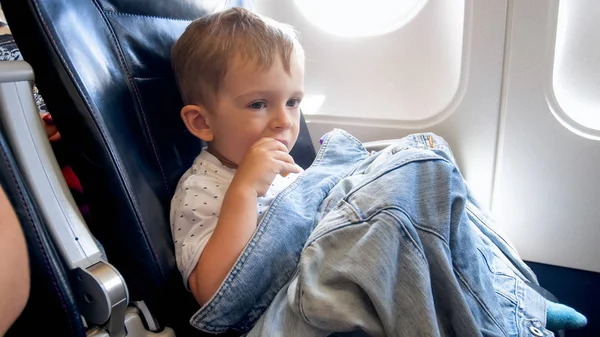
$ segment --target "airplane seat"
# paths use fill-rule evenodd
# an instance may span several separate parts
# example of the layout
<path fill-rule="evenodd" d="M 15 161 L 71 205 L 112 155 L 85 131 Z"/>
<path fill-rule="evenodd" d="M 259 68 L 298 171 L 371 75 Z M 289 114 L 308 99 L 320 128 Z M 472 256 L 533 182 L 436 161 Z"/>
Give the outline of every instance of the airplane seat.
<path fill-rule="evenodd" d="M 124 277 L 131 301 L 143 301 L 160 326 L 172 327 L 176 333 L 187 336 L 201 333 L 191 327 L 188 320 L 199 308 L 190 293 L 185 290 L 181 276 L 176 266 L 168 218 L 170 201 L 179 178 L 190 165 L 204 144 L 187 132 L 179 114 L 182 104 L 170 64 L 170 48 L 191 21 L 215 9 L 215 1 L 86 0 L 78 1 L 56 0 L 2 0 L 2 7 L 16 42 L 24 58 L 33 68 L 36 77 L 35 81 L 60 132 L 65 143 L 73 152 L 72 167 L 80 180 L 90 208 L 88 227 L 104 246 L 108 259 Z M 299 165 L 306 168 L 313 162 L 315 152 L 303 117 L 300 135 L 292 154 Z"/>
<path fill-rule="evenodd" d="M 106 259 L 97 241 L 90 232 L 64 178 L 41 121 L 38 108 L 33 96 L 33 69 L 24 61 L 0 61 L 0 146 L 3 160 L 0 164 L 0 180 L 17 214 L 26 238 L 31 270 L 31 290 L 25 310 L 8 334 L 21 337 L 56 333 L 62 336 L 115 337 L 127 336 L 136 337 L 174 337 L 172 328 L 159 326 L 143 301 L 130 301 L 127 285 L 121 274 Z"/>

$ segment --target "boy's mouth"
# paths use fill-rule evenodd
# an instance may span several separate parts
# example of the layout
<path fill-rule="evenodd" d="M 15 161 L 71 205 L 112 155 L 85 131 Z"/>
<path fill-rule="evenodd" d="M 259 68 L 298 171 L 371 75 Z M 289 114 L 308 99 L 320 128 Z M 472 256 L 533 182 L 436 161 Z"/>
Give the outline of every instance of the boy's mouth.
<path fill-rule="evenodd" d="M 275 139 L 280 142 L 284 145 L 285 145 L 287 149 L 288 146 L 288 142 L 285 140 L 279 139 Z"/>

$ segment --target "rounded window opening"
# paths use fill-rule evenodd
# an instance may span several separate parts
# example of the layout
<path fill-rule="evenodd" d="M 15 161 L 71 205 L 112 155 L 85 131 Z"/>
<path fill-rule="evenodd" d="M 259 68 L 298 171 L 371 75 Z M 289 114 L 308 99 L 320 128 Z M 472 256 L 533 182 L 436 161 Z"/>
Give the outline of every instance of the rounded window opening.
<path fill-rule="evenodd" d="M 596 61 L 600 55 L 600 49 L 595 41 L 600 40 L 600 32 L 597 17 L 600 7 L 596 0 L 582 0 L 578 1 L 559 1 L 556 37 L 554 48 L 554 60 L 551 83 L 547 94 L 547 98 L 552 112 L 559 122 L 568 129 L 577 134 L 590 139 L 600 140 L 600 114 L 598 113 L 600 105 L 600 64 Z"/>
<path fill-rule="evenodd" d="M 396 30 L 408 23 L 418 14 L 427 2 L 427 0 L 343 0 L 293 0 L 301 13 L 311 22 L 320 28 L 334 35 L 346 37 L 358 37 L 382 35 Z"/>

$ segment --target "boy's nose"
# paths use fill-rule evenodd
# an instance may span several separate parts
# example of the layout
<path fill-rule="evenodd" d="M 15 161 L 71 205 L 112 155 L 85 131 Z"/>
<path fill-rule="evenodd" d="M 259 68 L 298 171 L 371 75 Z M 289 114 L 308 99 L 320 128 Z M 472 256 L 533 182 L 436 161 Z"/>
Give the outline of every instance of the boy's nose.
<path fill-rule="evenodd" d="M 293 123 L 293 121 L 289 113 L 285 107 L 281 108 L 280 108 L 276 110 L 272 119 L 272 126 L 277 129 L 288 129 L 292 127 Z"/>

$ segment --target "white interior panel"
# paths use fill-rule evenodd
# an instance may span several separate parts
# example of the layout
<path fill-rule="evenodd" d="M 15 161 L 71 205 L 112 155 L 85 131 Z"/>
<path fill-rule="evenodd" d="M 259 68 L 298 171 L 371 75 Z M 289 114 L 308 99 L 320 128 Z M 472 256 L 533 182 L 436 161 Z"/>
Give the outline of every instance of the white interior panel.
<path fill-rule="evenodd" d="M 307 53 L 306 76 L 306 93 L 326 96 L 319 113 L 306 115 L 308 126 L 317 147 L 320 136 L 334 128 L 343 128 L 363 141 L 398 138 L 414 132 L 432 131 L 442 136 L 450 143 L 462 172 L 474 192 L 484 205 L 490 205 L 495 164 L 503 63 L 506 17 L 506 0 L 450 1 L 430 0 L 413 19 L 395 32 L 377 37 L 363 38 L 341 38 L 324 31 L 312 24 L 294 9 L 292 0 L 255 0 L 255 6 L 258 11 L 283 22 L 293 24 L 300 33 Z"/>
<path fill-rule="evenodd" d="M 561 105 L 567 112 L 569 105 L 565 100 L 581 100 L 585 110 L 596 116 L 600 110 L 598 91 L 599 75 L 597 47 L 600 43 L 600 22 L 597 15 L 600 5 L 598 1 L 564 1 L 559 8 L 558 1 L 530 0 L 526 1 L 511 1 L 509 25 L 509 51 L 507 57 L 506 89 L 496 186 L 493 207 L 493 211 L 506 232 L 524 258 L 533 261 L 600 272 L 600 206 L 600 142 L 582 136 L 565 127 L 553 114 L 550 93 L 555 89 Z M 566 27 L 557 25 L 559 18 L 569 23 Z M 557 63 L 552 61 L 556 53 Z M 564 39 L 558 42 L 557 37 Z"/>
<path fill-rule="evenodd" d="M 382 19 L 387 16 L 384 4 L 389 4 L 391 10 L 398 10 L 398 4 L 393 1 L 328 1 L 339 6 L 328 6 L 324 3 L 305 15 L 298 9 L 294 1 L 268 0 L 254 1 L 257 12 L 292 24 L 301 34 L 301 40 L 307 56 L 305 94 L 324 97 L 323 105 L 315 113 L 333 116 L 366 117 L 379 119 L 418 120 L 428 119 L 443 112 L 457 94 L 461 72 L 464 17 L 464 1 L 428 1 L 415 17 L 394 31 L 380 36 L 352 37 L 336 36 L 316 25 L 313 21 L 322 22 L 328 13 L 331 23 L 347 24 L 344 15 L 351 16 L 363 11 L 363 21 L 375 24 L 378 14 Z M 315 19 L 311 21 L 309 15 L 314 15 Z"/>

